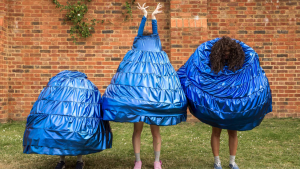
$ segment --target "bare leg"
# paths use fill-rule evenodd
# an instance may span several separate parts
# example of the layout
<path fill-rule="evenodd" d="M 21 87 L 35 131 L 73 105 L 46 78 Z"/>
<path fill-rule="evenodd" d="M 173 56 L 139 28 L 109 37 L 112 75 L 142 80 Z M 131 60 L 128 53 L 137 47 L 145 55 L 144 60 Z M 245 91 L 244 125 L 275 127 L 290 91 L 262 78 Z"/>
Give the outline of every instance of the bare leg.
<path fill-rule="evenodd" d="M 212 127 L 211 143 L 211 145 L 214 157 L 215 156 L 219 156 L 220 142 L 220 135 L 222 131 L 222 129 L 214 127 Z"/>
<path fill-rule="evenodd" d="M 132 137 L 132 142 L 134 150 L 134 151 L 136 158 L 136 162 L 140 161 L 140 151 L 141 139 L 141 135 L 143 128 L 143 124 L 145 123 L 141 122 L 137 122 L 139 123 L 134 123 L 134 131 Z"/>
<path fill-rule="evenodd" d="M 230 159 L 229 164 L 230 164 L 234 165 L 235 163 L 235 158 L 237 150 L 238 142 L 237 131 L 235 130 L 228 130 L 229 139 L 229 143 Z"/>
<path fill-rule="evenodd" d="M 152 135 L 153 139 L 153 145 L 155 157 L 155 161 L 159 161 L 161 146 L 161 137 L 159 129 L 159 126 L 155 125 L 150 125 Z"/>
<path fill-rule="evenodd" d="M 77 161 L 82 162 L 83 160 L 82 159 L 82 155 L 77 155 Z"/>
<path fill-rule="evenodd" d="M 229 140 L 229 145 L 230 155 L 231 155 L 235 156 L 237 151 L 238 142 L 237 131 L 235 130 L 228 130 Z"/>
<path fill-rule="evenodd" d="M 65 161 L 65 156 L 60 156 L 60 161 L 66 162 Z"/>

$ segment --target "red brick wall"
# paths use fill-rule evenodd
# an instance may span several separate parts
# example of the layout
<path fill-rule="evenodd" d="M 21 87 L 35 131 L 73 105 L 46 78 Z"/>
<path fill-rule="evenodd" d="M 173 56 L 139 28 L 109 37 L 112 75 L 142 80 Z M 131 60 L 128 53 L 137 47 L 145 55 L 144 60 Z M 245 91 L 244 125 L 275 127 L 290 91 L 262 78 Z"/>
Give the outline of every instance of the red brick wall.
<path fill-rule="evenodd" d="M 177 71 L 183 64 L 184 64 L 199 45 L 204 42 L 208 40 L 207 25 L 207 0 L 170 0 L 171 16 L 171 55 L 169 56 L 172 64 Z M 198 120 L 188 113 L 188 120 L 191 121 L 198 121 Z"/>
<path fill-rule="evenodd" d="M 8 50 L 0 55 L 2 81 L 8 73 L 7 84 L 1 81 L 0 110 L 0 119 L 4 119 L 6 115 L 15 120 L 22 120 L 26 118 L 32 106 L 42 89 L 52 76 L 65 69 L 82 71 L 88 75 L 89 79 L 97 85 L 102 94 L 109 83 L 123 57 L 131 47 L 133 40 L 137 33 L 138 26 L 143 15 L 138 9 L 133 8 L 133 17 L 131 21 L 122 23 L 122 6 L 127 0 L 93 0 L 89 5 L 89 11 L 88 18 L 104 19 L 106 24 L 98 24 L 95 28 L 96 30 L 92 37 L 80 41 L 80 45 L 74 45 L 67 32 L 71 25 L 62 23 L 64 13 L 56 9 L 51 0 L 15 0 L 0 4 L 0 9 L 5 3 L 8 7 L 7 13 L 0 13 L 0 25 L 2 17 L 7 28 L 0 30 L 1 42 L 0 51 Z M 164 6 L 164 13 L 157 16 L 160 36 L 164 49 L 168 54 L 173 65 L 177 69 L 183 64 L 200 44 L 206 41 L 226 34 L 244 41 L 258 52 L 261 60 L 261 64 L 267 73 L 273 90 L 274 112 L 268 116 L 289 117 L 300 116 L 300 70 L 300 42 L 300 26 L 299 15 L 300 3 L 295 0 L 168 0 L 135 0 L 141 4 L 145 2 L 150 6 L 148 18 L 158 2 Z M 151 31 L 151 22 L 147 22 L 146 29 Z M 67 0 L 60 0 L 61 4 Z M 193 121 L 192 116 L 188 118 Z"/>
<path fill-rule="evenodd" d="M 208 1 L 208 29 L 209 39 L 215 38 L 220 36 L 227 35 L 240 40 L 246 43 L 254 49 L 260 55 L 260 62 L 267 75 L 271 86 L 273 99 L 273 112 L 268 116 L 287 117 L 300 117 L 300 25 L 300 0 L 213 0 Z"/>
<path fill-rule="evenodd" d="M 7 5 L 6 0 L 1 0 L 3 1 L 0 1 L 0 46 L 0 122 L 2 122 L 6 121 L 8 114 L 8 106 L 7 87 L 8 89 L 7 80 L 7 72 L 8 66 L 6 62 L 6 52 L 7 38 L 6 40 L 7 34 L 7 21 L 6 17 L 7 9 Z"/>
<path fill-rule="evenodd" d="M 62 20 L 66 14 L 55 7 L 51 0 L 18 0 L 9 2 L 10 7 L 8 11 L 8 44 L 9 55 L 7 59 L 9 67 L 8 73 L 9 77 L 8 82 L 9 118 L 17 120 L 22 120 L 27 117 L 33 104 L 36 100 L 41 90 L 54 75 L 63 70 L 77 70 L 86 73 L 90 80 L 95 83 L 103 94 L 111 79 L 115 73 L 120 62 L 128 50 L 130 50 L 140 22 L 143 15 L 135 6 L 133 9 L 133 17 L 131 21 L 122 23 L 123 18 L 122 13 L 126 11 L 121 8 L 127 0 L 93 0 L 89 5 L 89 13 L 87 18 L 95 18 L 99 20 L 105 19 L 105 24 L 98 24 L 95 28 L 96 30 L 92 37 L 79 41 L 81 45 L 74 45 L 67 32 L 70 28 L 70 24 L 63 24 Z M 164 6 L 164 12 L 157 17 L 158 21 L 158 30 L 165 51 L 170 55 L 169 8 L 169 2 L 158 1 Z M 147 1 L 149 7 L 149 18 L 157 3 L 155 0 Z M 144 29 L 152 31 L 150 19 L 149 19 Z M 67 0 L 59 0 L 63 4 Z M 138 1 L 142 4 L 144 1 Z"/>

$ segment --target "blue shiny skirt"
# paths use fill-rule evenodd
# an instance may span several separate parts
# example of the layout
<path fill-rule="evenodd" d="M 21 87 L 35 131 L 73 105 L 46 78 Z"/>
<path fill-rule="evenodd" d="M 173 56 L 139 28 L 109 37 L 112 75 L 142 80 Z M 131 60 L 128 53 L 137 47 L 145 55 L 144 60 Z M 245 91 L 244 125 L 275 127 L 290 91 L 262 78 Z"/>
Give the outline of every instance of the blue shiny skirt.
<path fill-rule="evenodd" d="M 51 79 L 46 87 L 43 89 L 33 107 L 28 117 L 23 141 L 23 152 L 27 154 L 36 153 L 36 154 L 57 155 L 69 155 L 73 156 L 78 155 L 82 155 L 99 152 L 112 146 L 112 135 L 109 122 L 102 120 L 103 115 L 101 112 L 101 95 L 98 89 L 92 82 L 88 80 L 85 74 L 80 72 L 64 71 L 58 74 Z"/>
<path fill-rule="evenodd" d="M 238 41 L 245 53 L 245 61 L 243 67 L 239 70 L 235 72 L 230 71 L 226 66 L 223 72 L 222 71 L 216 74 L 211 71 L 209 57 L 212 47 L 219 39 L 219 38 L 201 44 L 188 60 L 185 65 L 180 68 L 177 72 L 183 88 L 188 100 L 190 112 L 201 121 L 212 126 L 224 129 L 244 131 L 245 130 L 251 130 L 260 124 L 266 114 L 272 111 L 272 99 L 271 92 L 268 80 L 263 69 L 260 67 L 258 55 L 253 49 L 242 42 Z"/>
<path fill-rule="evenodd" d="M 186 120 L 187 101 L 176 72 L 170 62 L 167 55 L 164 51 L 158 52 L 135 50 L 130 50 L 119 65 L 117 72 L 112 79 L 103 96 L 103 100 L 102 109 L 104 113 L 103 119 L 106 120 L 120 122 L 144 122 L 148 124 L 161 126 L 174 125 Z"/>

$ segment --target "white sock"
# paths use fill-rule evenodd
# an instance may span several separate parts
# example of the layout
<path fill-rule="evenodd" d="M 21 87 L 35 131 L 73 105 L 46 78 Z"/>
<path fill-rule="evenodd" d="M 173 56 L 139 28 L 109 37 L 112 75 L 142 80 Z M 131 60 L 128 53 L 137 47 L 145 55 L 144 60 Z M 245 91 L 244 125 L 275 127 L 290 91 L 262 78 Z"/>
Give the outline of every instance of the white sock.
<path fill-rule="evenodd" d="M 136 158 L 135 162 L 137 162 L 141 161 L 140 157 L 140 153 L 135 153 L 135 158 Z"/>
<path fill-rule="evenodd" d="M 214 163 L 217 164 L 221 164 L 221 162 L 219 156 L 214 156 Z"/>
<path fill-rule="evenodd" d="M 230 155 L 230 160 L 229 164 L 234 164 L 235 162 L 235 156 Z"/>
<path fill-rule="evenodd" d="M 159 162 L 160 152 L 161 151 L 154 151 L 155 158 L 155 162 Z"/>
<path fill-rule="evenodd" d="M 82 155 L 78 155 L 77 157 L 77 161 L 82 162 Z"/>
<path fill-rule="evenodd" d="M 65 156 L 60 156 L 60 161 L 66 162 L 65 161 Z"/>

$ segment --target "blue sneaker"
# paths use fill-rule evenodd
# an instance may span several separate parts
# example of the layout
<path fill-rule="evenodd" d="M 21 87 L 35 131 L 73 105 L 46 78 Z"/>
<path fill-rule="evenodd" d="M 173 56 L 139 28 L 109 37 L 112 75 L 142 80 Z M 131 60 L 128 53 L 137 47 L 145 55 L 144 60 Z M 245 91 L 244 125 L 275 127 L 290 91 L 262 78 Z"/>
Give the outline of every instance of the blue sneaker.
<path fill-rule="evenodd" d="M 235 163 L 231 164 L 229 164 L 230 169 L 239 169 L 238 165 Z"/>
<path fill-rule="evenodd" d="M 222 169 L 221 164 L 222 163 L 216 163 L 218 164 L 214 163 L 214 169 Z"/>

